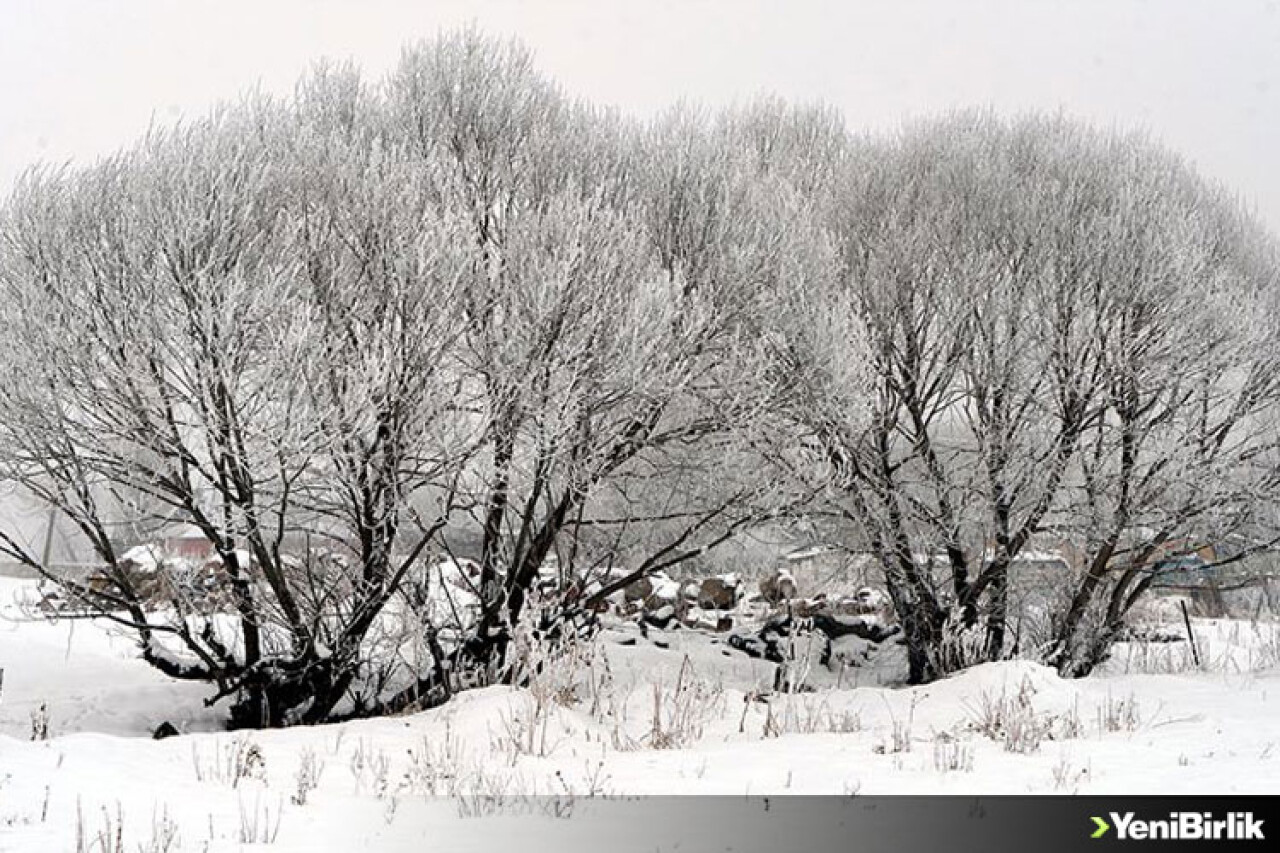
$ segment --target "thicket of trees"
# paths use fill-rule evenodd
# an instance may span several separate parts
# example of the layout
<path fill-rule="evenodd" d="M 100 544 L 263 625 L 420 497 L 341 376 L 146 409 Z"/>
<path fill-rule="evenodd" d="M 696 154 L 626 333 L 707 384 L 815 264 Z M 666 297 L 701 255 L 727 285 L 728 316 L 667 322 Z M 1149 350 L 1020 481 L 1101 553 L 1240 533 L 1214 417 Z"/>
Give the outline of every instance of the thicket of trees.
<path fill-rule="evenodd" d="M 353 67 L 320 67 L 288 98 L 252 97 L 178 129 L 160 131 L 88 169 L 28 173 L 0 213 L 0 474 L 69 519 L 93 548 L 109 582 L 91 585 L 42 561 L 13 531 L 0 531 L 0 549 L 138 633 L 145 659 L 173 676 L 211 681 L 242 725 L 285 725 L 445 697 L 462 669 L 500 677 L 511 627 L 525 617 L 542 567 L 554 558 L 565 578 L 549 618 L 568 618 L 639 576 L 689 560 L 766 518 L 838 518 L 831 534 L 877 556 L 907 635 L 914 681 L 1010 653 L 1009 565 L 1034 537 L 1051 532 L 1086 555 L 1033 650 L 1068 674 L 1086 674 L 1099 660 L 1168 555 L 1227 540 L 1263 547 L 1277 485 L 1276 254 L 1272 238 L 1231 198 L 1142 136 L 1100 132 L 1061 118 L 961 114 L 910 126 L 888 138 L 854 138 L 834 112 L 768 100 L 714 115 L 684 106 L 646 123 L 576 102 L 539 74 L 524 49 L 464 31 L 408 50 L 387 80 L 370 84 Z M 447 526 L 468 523 L 480 535 L 479 615 L 466 642 L 446 642 L 405 591 L 431 584 Z M 174 520 L 194 524 L 218 554 L 214 577 L 167 569 L 159 605 L 122 555 L 126 546 Z M 409 606 L 426 661 L 387 680 L 370 657 L 384 616 Z"/>
<path fill-rule="evenodd" d="M 1231 197 L 1199 180 L 1181 160 L 1136 134 L 1102 133 L 1060 118 L 1029 117 L 1007 122 L 986 114 L 964 114 L 914 125 L 892 139 L 866 145 L 845 170 L 823 215 L 838 258 L 829 299 L 861 320 L 864 371 L 849 388 L 818 373 L 796 383 L 805 395 L 796 410 L 834 490 L 833 504 L 878 557 L 909 638 L 913 681 L 1009 653 L 1008 595 L 1010 563 L 1038 536 L 1049 535 L 1082 556 L 1082 574 L 1061 580 L 1063 594 L 1033 652 L 1073 675 L 1096 666 L 1163 561 L 1208 545 L 1229 543 L 1233 558 L 1271 544 L 1278 400 L 1275 242 Z M 790 355 L 797 366 L 850 351 L 844 339 L 829 335 Z M 848 405 L 861 385 L 865 407 Z"/>

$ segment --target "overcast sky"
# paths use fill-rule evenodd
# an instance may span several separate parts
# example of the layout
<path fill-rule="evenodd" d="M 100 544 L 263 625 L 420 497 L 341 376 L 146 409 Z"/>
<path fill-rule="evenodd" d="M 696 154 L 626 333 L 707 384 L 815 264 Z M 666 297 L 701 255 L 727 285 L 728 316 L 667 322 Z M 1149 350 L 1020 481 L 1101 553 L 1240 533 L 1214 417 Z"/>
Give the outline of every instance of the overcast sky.
<path fill-rule="evenodd" d="M 1280 9 L 1276 0 L 1110 0 L 967 2 L 958 0 L 859 2 L 748 2 L 744 0 L 641 2 L 530 0 L 511 2 L 280 0 L 201 2 L 194 0 L 0 0 L 0 191 L 7 191 L 17 173 L 35 161 L 89 160 L 136 138 L 150 122 L 194 114 L 253 85 L 282 92 L 318 57 L 353 58 L 374 76 L 387 71 L 404 43 L 471 21 L 495 33 L 518 35 L 535 50 L 541 65 L 571 92 L 646 114 L 682 97 L 718 104 L 764 91 L 837 104 L 853 128 L 888 128 L 905 118 L 959 106 L 988 105 L 1003 111 L 1059 108 L 1094 121 L 1144 127 L 1244 195 L 1280 232 Z"/>

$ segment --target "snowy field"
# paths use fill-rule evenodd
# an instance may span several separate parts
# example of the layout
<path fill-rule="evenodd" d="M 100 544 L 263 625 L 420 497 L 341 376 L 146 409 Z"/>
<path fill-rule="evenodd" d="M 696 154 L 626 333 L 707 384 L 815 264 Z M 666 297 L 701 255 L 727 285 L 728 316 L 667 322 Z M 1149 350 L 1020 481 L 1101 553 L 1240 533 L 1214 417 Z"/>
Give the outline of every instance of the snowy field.
<path fill-rule="evenodd" d="M 1276 667 L 1277 629 L 1270 623 L 1199 620 L 1195 627 L 1205 665 L 1196 669 L 1183 642 L 1120 647 L 1102 675 L 1066 682 L 1047 669 L 1025 661 L 985 665 L 919 689 L 886 684 L 891 662 L 823 680 L 815 692 L 771 694 L 774 666 L 728 650 L 721 640 L 694 631 L 651 632 L 648 638 L 616 629 L 545 672 L 529 689 L 490 688 L 464 693 L 442 708 L 409 716 L 285 731 L 219 732 L 224 707 L 205 708 L 203 686 L 170 682 L 137 659 L 128 640 L 96 621 L 33 622 L 11 603 L 31 582 L 0 578 L 0 850 L 236 850 L 255 843 L 277 850 L 420 850 L 426 837 L 442 840 L 440 850 L 491 849 L 535 820 L 541 833 L 605 831 L 610 803 L 627 794 L 769 794 L 1280 793 L 1280 667 Z M 608 832 L 613 849 L 662 850 L 669 827 L 639 826 L 624 832 Z M 150 731 L 167 720 L 184 736 L 152 741 Z"/>

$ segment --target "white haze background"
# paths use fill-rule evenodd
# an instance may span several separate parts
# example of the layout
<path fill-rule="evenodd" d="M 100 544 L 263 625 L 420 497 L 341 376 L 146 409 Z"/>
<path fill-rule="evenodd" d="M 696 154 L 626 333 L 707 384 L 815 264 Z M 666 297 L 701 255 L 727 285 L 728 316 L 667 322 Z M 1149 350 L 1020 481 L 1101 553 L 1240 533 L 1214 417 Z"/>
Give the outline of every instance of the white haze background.
<path fill-rule="evenodd" d="M 904 118 L 960 106 L 988 105 L 1003 111 L 1058 108 L 1094 121 L 1144 127 L 1242 194 L 1277 228 L 1280 221 L 1280 4 L 1258 0 L 1148 0 L 849 2 L 726 0 L 427 2 L 307 0 L 162 2 L 158 0 L 0 0 L 0 193 L 33 161 L 89 160 L 136 138 L 153 120 L 165 124 L 255 86 L 284 92 L 317 57 L 352 58 L 374 76 L 391 67 L 404 43 L 471 21 L 488 32 L 518 36 L 536 51 L 538 66 L 576 95 L 646 114 L 684 97 L 719 105 L 767 90 L 793 99 L 828 101 L 841 109 L 855 128 L 888 128 Z"/>

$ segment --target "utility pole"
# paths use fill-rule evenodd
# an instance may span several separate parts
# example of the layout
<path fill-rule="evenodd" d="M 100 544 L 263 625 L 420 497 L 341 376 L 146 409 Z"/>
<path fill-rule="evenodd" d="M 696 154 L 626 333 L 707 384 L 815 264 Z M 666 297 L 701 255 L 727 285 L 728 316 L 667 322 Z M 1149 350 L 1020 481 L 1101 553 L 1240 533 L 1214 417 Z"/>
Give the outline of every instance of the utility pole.
<path fill-rule="evenodd" d="M 51 508 L 50 511 L 41 556 L 41 563 L 47 571 L 49 567 L 49 563 L 52 551 L 53 535 L 57 512 L 56 508 Z"/>

